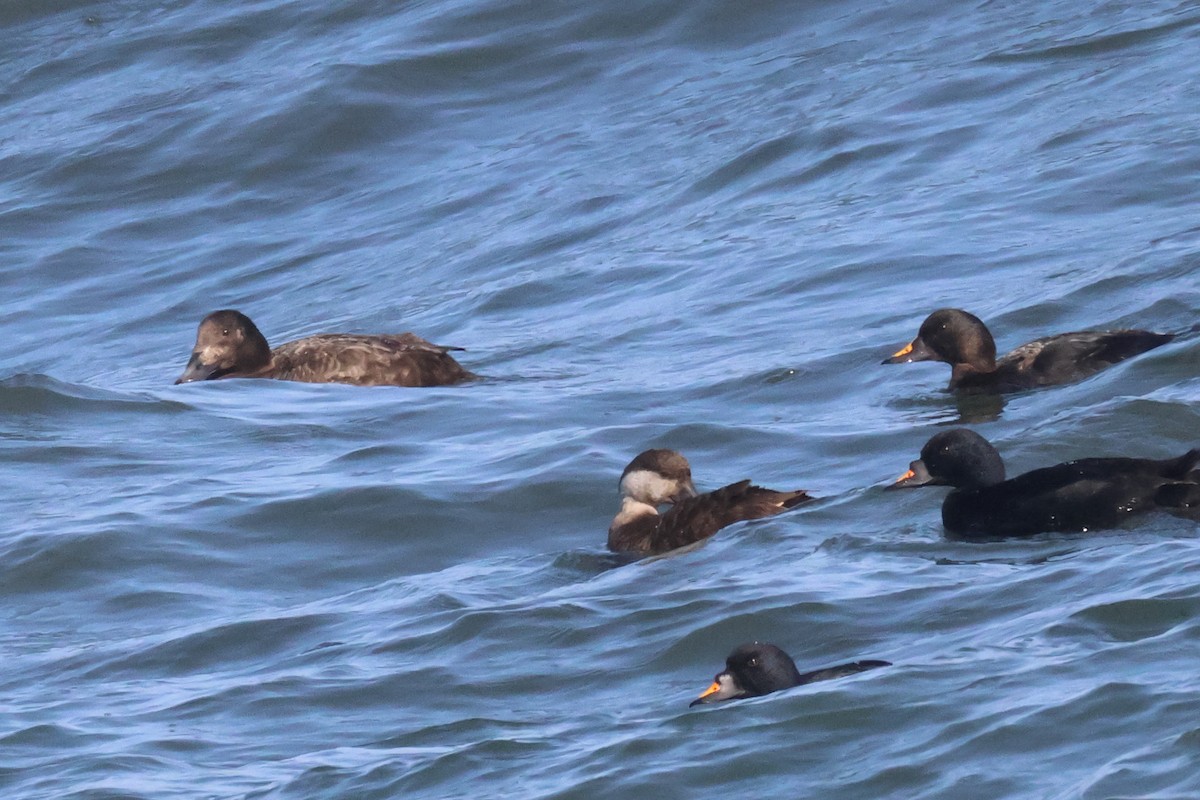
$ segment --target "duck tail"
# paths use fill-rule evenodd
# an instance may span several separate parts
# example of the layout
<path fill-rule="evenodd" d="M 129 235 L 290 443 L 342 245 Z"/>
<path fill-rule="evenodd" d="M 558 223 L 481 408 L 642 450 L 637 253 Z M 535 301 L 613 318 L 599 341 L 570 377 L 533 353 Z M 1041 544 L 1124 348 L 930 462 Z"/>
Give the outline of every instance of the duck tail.
<path fill-rule="evenodd" d="M 1200 509 L 1200 484 L 1188 482 L 1178 482 L 1162 485 L 1157 491 L 1154 498 L 1155 504 L 1161 507 L 1180 509 Z"/>
<path fill-rule="evenodd" d="M 786 494 L 791 495 L 782 500 L 782 505 L 785 509 L 789 509 L 799 505 L 816 499 L 805 490 L 796 490 Z"/>
<path fill-rule="evenodd" d="M 1195 448 L 1190 450 L 1182 456 L 1178 458 L 1166 461 L 1164 465 L 1163 476 L 1169 478 L 1182 480 L 1188 478 L 1188 473 L 1195 469 L 1200 460 L 1200 448 Z"/>
<path fill-rule="evenodd" d="M 880 660 L 868 659 L 826 668 L 803 674 L 801 678 L 801 683 L 808 683 L 845 677 L 880 667 L 892 666 L 891 662 Z"/>

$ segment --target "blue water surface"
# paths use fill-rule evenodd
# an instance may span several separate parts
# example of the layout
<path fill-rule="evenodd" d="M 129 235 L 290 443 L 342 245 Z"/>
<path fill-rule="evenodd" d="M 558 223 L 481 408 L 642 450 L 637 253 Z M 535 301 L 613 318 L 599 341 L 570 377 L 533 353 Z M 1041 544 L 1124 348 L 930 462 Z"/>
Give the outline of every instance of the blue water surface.
<path fill-rule="evenodd" d="M 989 322 L 1002 350 L 1055 331 L 1121 327 L 1187 332 L 1200 320 L 1200 10 L 1190 3 L 504 2 L 101 2 L 0 3 L 0 655 L 0 790 L 6 798 L 722 798 L 753 795 L 852 798 L 1193 798 L 1199 795 L 1200 543 L 1195 522 L 1151 513 L 1113 531 L 969 545 L 943 537 L 939 491 L 883 493 L 936 430 L 967 423 L 996 443 L 1013 473 L 1088 455 L 1175 456 L 1200 443 L 1200 337 L 1193 333 L 1080 383 L 981 404 L 948 396 L 944 364 L 880 367 L 935 307 L 962 306 Z M 248 313 L 273 343 L 323 331 L 412 332 L 452 346 L 482 382 L 427 390 L 231 380 L 175 387 L 202 316 L 228 306 Z M 630 564 L 603 548 L 622 467 L 647 446 L 683 450 L 702 490 L 747 478 L 823 498 L 788 515 L 731 527 L 696 550 Z M 864 657 L 895 666 L 736 704 L 688 709 L 737 643 L 775 641 L 808 669 Z"/>

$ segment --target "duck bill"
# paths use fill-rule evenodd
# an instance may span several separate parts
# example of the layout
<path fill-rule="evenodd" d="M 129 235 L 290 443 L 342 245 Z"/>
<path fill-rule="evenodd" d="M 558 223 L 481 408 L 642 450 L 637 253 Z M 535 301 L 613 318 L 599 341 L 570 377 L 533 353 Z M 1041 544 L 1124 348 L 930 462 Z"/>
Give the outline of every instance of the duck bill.
<path fill-rule="evenodd" d="M 688 707 L 718 702 L 743 696 L 745 694 L 729 671 L 724 671 L 716 676 L 713 683 L 709 687 L 690 703 Z"/>
<path fill-rule="evenodd" d="M 677 503 L 698 496 L 698 493 L 693 483 L 690 481 L 681 484 L 674 494 L 670 498 L 670 503 Z"/>
<path fill-rule="evenodd" d="M 175 382 L 175 385 L 191 382 L 211 379 L 219 377 L 220 368 L 216 365 L 202 364 L 199 352 L 194 352 L 188 362 L 184 371 Z"/>
<path fill-rule="evenodd" d="M 880 363 L 885 364 L 909 363 L 923 361 L 936 360 L 937 356 L 928 347 L 921 338 L 917 337 L 900 350 Z"/>
<path fill-rule="evenodd" d="M 912 488 L 934 484 L 934 480 L 923 461 L 918 460 L 911 463 L 909 470 L 885 488 L 889 490 L 904 488 Z"/>
<path fill-rule="evenodd" d="M 721 698 L 716 696 L 721 692 L 722 686 L 718 681 L 714 681 L 708 688 L 689 704 L 689 708 L 698 705 L 718 702 Z"/>

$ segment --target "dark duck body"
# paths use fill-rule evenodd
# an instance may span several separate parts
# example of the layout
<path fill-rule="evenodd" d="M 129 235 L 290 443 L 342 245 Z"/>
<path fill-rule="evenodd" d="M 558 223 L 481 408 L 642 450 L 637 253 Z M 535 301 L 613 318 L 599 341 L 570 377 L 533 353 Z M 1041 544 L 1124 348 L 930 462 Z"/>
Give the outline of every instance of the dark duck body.
<path fill-rule="evenodd" d="M 1088 458 L 1037 469 L 1006 481 L 1003 462 L 994 447 L 981 436 L 963 428 L 936 433 L 922 448 L 920 459 L 911 463 L 909 471 L 888 488 L 946 485 L 954 487 L 942 504 L 942 519 L 945 530 L 964 539 L 1031 535 L 1042 532 L 1078 532 L 1115 527 L 1132 513 L 1160 509 L 1192 515 L 1200 508 L 1200 473 L 1192 472 L 1200 461 L 1200 449 L 1194 449 L 1177 458 L 1159 460 L 1135 458 Z"/>
<path fill-rule="evenodd" d="M 1087 331 L 1059 334 L 1034 340 L 997 359 L 995 341 L 984 323 L 972 314 L 958 309 L 941 309 L 930 314 L 922 324 L 917 337 L 907 346 L 881 363 L 887 364 L 935 361 L 947 362 L 952 368 L 949 390 L 970 393 L 1000 393 L 1068 383 L 1081 380 L 1107 367 L 1172 341 L 1176 335 L 1139 330 Z"/>
<path fill-rule="evenodd" d="M 890 662 L 878 660 L 863 660 L 800 674 L 791 656 L 773 644 L 754 642 L 738 646 L 726 659 L 726 668 L 715 676 L 713 685 L 691 702 L 691 706 L 741 698 L 755 697 L 810 683 L 844 677 L 880 667 L 891 666 Z"/>
<path fill-rule="evenodd" d="M 620 480 L 622 504 L 608 531 L 609 550 L 647 555 L 664 553 L 710 537 L 722 528 L 739 521 L 771 516 L 812 499 L 804 490 L 778 491 L 753 485 L 747 479 L 704 494 L 698 494 L 693 483 L 689 462 L 678 452 L 665 449 L 651 449 L 640 454 L 625 468 Z M 665 513 L 659 514 L 658 506 L 672 505 Z"/>
<path fill-rule="evenodd" d="M 226 378 L 262 378 L 317 383 L 341 383 L 366 386 L 387 385 L 412 387 L 448 385 L 475 378 L 448 354 L 450 350 L 463 349 L 435 345 L 411 333 L 374 335 L 352 334 L 321 334 L 286 343 L 272 350 L 259 330 L 247 316 L 235 310 L 221 310 L 208 315 L 199 325 L 195 347 L 185 370 L 175 383 Z"/>

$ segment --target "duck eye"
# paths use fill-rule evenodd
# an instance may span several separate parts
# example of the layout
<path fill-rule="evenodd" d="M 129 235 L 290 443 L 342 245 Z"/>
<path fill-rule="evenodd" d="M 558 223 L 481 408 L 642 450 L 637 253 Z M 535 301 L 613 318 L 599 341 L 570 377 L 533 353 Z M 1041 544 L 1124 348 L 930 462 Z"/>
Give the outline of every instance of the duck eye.
<path fill-rule="evenodd" d="M 222 334 L 224 336 L 228 336 L 229 334 L 229 330 L 227 329 L 223 329 Z"/>
<path fill-rule="evenodd" d="M 751 667 L 755 667 L 759 665 L 759 660 L 757 657 L 753 657 L 746 663 Z"/>

